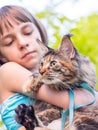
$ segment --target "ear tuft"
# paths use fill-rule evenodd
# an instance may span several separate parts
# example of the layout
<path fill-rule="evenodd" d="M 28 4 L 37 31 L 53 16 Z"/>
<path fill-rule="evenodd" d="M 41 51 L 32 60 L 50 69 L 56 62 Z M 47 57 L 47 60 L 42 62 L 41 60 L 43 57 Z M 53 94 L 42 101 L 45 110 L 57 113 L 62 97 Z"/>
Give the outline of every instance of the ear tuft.
<path fill-rule="evenodd" d="M 71 38 L 70 37 L 74 36 L 74 34 L 73 34 L 69 33 L 64 36 Z"/>

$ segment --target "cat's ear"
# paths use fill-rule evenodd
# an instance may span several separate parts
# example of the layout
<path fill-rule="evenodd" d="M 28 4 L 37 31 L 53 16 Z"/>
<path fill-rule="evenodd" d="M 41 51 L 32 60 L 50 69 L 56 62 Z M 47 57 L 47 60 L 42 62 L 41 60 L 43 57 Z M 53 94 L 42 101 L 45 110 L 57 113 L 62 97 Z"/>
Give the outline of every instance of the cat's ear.
<path fill-rule="evenodd" d="M 70 38 L 72 35 L 73 34 L 66 34 L 68 35 L 64 35 L 62 39 L 61 44 L 59 48 L 59 51 L 64 55 L 62 56 L 66 55 L 70 58 L 73 58 L 75 55 L 75 51 L 74 47 Z"/>
<path fill-rule="evenodd" d="M 36 39 L 37 42 L 40 46 L 44 54 L 46 54 L 49 50 L 47 46 L 45 46 L 43 42 L 38 39 Z"/>

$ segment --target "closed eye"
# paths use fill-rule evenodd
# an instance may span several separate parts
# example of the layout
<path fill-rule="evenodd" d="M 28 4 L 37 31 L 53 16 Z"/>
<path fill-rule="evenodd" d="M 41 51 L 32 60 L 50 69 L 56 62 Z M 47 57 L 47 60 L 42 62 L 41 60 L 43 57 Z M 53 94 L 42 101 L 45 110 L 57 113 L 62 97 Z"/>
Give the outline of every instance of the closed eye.
<path fill-rule="evenodd" d="M 7 46 L 13 45 L 12 44 L 14 40 L 11 41 L 5 44 Z"/>
<path fill-rule="evenodd" d="M 28 25 L 23 26 L 22 30 L 21 30 L 24 35 L 31 35 L 32 34 L 34 30 L 32 26 L 27 24 Z"/>
<path fill-rule="evenodd" d="M 33 32 L 33 30 L 29 32 L 25 32 L 24 35 L 31 35 Z"/>

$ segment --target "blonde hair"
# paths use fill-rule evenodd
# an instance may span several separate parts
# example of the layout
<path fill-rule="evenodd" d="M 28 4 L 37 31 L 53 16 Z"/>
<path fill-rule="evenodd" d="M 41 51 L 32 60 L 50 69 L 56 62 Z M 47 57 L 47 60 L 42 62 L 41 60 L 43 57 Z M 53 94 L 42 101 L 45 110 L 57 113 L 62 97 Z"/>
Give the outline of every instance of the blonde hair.
<path fill-rule="evenodd" d="M 16 23 L 21 22 L 21 23 L 24 22 L 22 23 L 28 22 L 32 22 L 37 28 L 39 32 L 43 43 L 46 44 L 48 43 L 48 37 L 45 29 L 41 22 L 40 22 L 38 18 L 34 17 L 26 8 L 20 6 L 12 5 L 5 5 L 7 6 L 2 6 L 4 7 L 0 8 L 0 37 L 2 37 L 4 29 L 4 28 L 8 29 L 6 30 L 9 31 L 10 27 L 13 27 L 12 22 L 13 21 L 18 22 Z"/>

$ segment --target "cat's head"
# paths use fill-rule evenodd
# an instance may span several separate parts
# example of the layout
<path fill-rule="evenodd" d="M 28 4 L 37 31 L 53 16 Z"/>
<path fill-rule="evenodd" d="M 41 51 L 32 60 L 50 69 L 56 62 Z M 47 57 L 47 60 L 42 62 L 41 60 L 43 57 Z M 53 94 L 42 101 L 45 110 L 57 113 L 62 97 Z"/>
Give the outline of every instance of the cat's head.
<path fill-rule="evenodd" d="M 76 60 L 76 56 L 77 54 L 76 50 L 73 45 L 70 38 L 71 35 L 69 34 L 67 35 L 65 35 L 62 39 L 60 46 L 57 50 L 55 50 L 45 46 L 44 45 L 41 41 L 37 40 L 41 47 L 45 55 L 44 56 L 41 61 L 41 63 L 39 71 L 40 73 L 43 77 L 43 82 L 49 85 L 50 84 L 56 84 L 54 83 L 63 84 L 61 83 L 65 82 L 70 84 L 75 82 L 73 81 L 77 81 L 76 80 L 75 76 L 76 78 L 79 72 L 78 65 L 78 64 Z M 67 87 L 67 84 L 66 85 Z"/>

